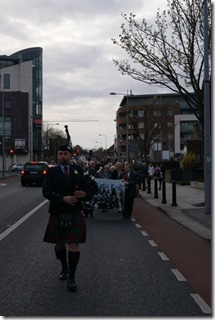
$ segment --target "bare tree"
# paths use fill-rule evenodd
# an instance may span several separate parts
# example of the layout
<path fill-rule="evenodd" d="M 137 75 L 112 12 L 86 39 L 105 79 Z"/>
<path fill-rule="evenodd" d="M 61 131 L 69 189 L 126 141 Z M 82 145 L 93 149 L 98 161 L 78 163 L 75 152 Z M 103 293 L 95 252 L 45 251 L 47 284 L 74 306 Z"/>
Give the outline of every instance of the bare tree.
<path fill-rule="evenodd" d="M 159 95 L 155 95 L 146 101 L 148 102 L 142 106 L 137 106 L 136 110 L 130 111 L 128 114 L 128 120 L 130 132 L 132 132 L 135 136 L 135 140 L 139 142 L 139 148 L 140 154 L 144 156 L 144 160 L 147 161 L 147 157 L 150 155 L 151 149 L 155 142 L 162 142 L 163 137 L 170 133 L 169 132 L 174 130 L 174 113 L 176 105 L 171 105 L 161 104 L 159 100 Z M 168 123 L 172 124 L 171 128 L 168 127 Z"/>
<path fill-rule="evenodd" d="M 158 9 L 154 25 L 148 25 L 144 18 L 140 24 L 135 18 L 135 14 L 128 15 L 121 13 L 126 22 L 127 28 L 124 23 L 121 26 L 121 35 L 119 35 L 119 41 L 112 39 L 113 43 L 125 50 L 130 59 L 121 61 L 113 60 L 115 64 L 122 73 L 130 76 L 134 79 L 142 82 L 167 88 L 173 92 L 181 94 L 201 124 L 202 134 L 204 129 L 204 110 L 203 87 L 204 65 L 204 32 L 203 5 L 204 1 L 200 0 L 167 0 L 167 9 L 162 12 Z M 211 5 L 208 6 L 209 34 L 209 52 L 211 55 Z"/>
<path fill-rule="evenodd" d="M 56 155 L 58 148 L 61 144 L 65 144 L 67 143 L 67 139 L 64 132 L 61 130 L 55 129 L 55 128 L 48 125 L 43 128 L 42 137 L 43 148 L 46 159 L 46 160 L 50 161 L 51 160 L 56 160 Z"/>

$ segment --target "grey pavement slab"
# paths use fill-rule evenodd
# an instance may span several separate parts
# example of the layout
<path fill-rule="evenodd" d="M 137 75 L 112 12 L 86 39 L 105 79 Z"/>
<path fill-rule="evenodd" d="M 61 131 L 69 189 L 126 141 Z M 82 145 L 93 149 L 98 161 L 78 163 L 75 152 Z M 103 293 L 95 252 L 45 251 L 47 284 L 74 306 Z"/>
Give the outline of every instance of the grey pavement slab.
<path fill-rule="evenodd" d="M 140 191 L 140 196 L 151 205 L 162 210 L 172 218 L 191 230 L 200 236 L 206 239 L 211 239 L 212 235 L 211 228 L 212 221 L 211 214 L 205 214 L 204 205 L 204 190 L 191 187 L 192 186 L 186 186 L 176 185 L 176 198 L 173 198 L 173 192 L 172 183 L 166 182 L 166 203 L 162 203 L 163 199 L 162 190 L 158 190 L 158 198 L 155 198 L 154 187 L 154 181 L 151 182 L 151 194 L 146 191 Z"/>

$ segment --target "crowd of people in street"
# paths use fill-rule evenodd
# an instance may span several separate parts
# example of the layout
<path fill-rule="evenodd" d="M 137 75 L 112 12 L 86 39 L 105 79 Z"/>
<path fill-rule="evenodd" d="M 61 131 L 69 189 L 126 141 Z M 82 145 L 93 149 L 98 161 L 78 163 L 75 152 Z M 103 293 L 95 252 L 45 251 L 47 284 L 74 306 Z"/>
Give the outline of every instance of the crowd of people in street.
<path fill-rule="evenodd" d="M 114 198 L 110 192 L 106 192 L 106 200 L 104 195 L 101 202 L 96 208 L 102 209 L 104 210 L 109 209 L 118 208 L 118 211 L 122 213 L 123 218 L 130 218 L 131 214 L 131 205 L 134 199 L 138 193 L 138 189 L 144 191 L 147 189 L 147 186 L 150 180 L 151 181 L 156 177 L 159 183 L 159 190 L 162 186 L 162 182 L 165 178 L 165 169 L 162 163 L 161 164 L 157 163 L 154 165 L 143 160 L 140 164 L 140 162 L 132 161 L 131 163 L 123 162 L 116 160 L 107 157 L 106 161 L 101 161 L 93 160 L 84 162 L 80 159 L 74 164 L 73 164 L 76 170 L 94 181 L 98 179 L 104 179 L 121 180 L 124 182 L 125 190 L 124 198 L 124 202 L 122 205 L 118 200 L 118 207 L 112 204 L 116 202 Z M 93 217 L 93 211 L 95 206 L 96 192 L 91 200 L 85 203 L 84 213 L 85 217 Z M 127 173 L 129 176 L 132 171 L 131 177 L 127 183 Z M 129 205 L 125 200 L 129 199 Z M 126 212 L 128 205 L 129 207 L 128 213 Z M 102 190 L 103 195 L 105 190 Z M 128 167 L 129 169 L 129 175 L 128 172 Z"/>
<path fill-rule="evenodd" d="M 130 163 L 117 161 L 111 161 L 111 157 L 107 157 L 106 161 L 99 161 L 93 160 L 84 162 L 79 158 L 76 163 L 71 160 L 71 151 L 68 145 L 64 145 L 59 147 L 57 155 L 59 165 L 49 168 L 43 182 L 42 191 L 43 196 L 49 200 L 49 217 L 43 240 L 45 242 L 55 244 L 54 250 L 56 257 L 61 263 L 62 269 L 59 275 L 59 279 L 63 280 L 67 279 L 67 286 L 70 291 L 76 291 L 77 287 L 75 279 L 76 269 L 80 259 L 80 255 L 79 244 L 86 242 L 86 225 L 85 218 L 89 213 L 92 218 L 96 198 L 99 193 L 99 188 L 96 181 L 101 179 L 102 183 L 101 185 L 100 204 L 105 203 L 108 209 L 117 208 L 122 214 L 123 219 L 130 219 L 133 208 L 134 200 L 138 195 L 139 190 L 145 186 L 145 180 L 152 179 L 156 176 L 160 182 L 165 178 L 165 172 L 162 165 L 157 164 L 154 166 L 145 162 L 137 163 L 134 161 Z M 110 182 L 109 190 L 107 190 L 105 180 Z M 122 189 L 124 197 L 121 196 Z M 117 182 L 115 185 L 113 181 Z"/>

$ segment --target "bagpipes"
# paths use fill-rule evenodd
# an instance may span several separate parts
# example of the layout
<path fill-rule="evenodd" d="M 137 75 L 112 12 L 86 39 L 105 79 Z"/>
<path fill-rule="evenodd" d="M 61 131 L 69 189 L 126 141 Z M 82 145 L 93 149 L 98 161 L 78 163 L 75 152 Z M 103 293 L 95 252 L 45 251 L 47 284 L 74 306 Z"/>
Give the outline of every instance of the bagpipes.
<path fill-rule="evenodd" d="M 72 143 L 70 133 L 69 135 L 68 125 L 66 125 L 64 126 L 67 137 L 68 146 L 69 146 L 72 151 Z"/>

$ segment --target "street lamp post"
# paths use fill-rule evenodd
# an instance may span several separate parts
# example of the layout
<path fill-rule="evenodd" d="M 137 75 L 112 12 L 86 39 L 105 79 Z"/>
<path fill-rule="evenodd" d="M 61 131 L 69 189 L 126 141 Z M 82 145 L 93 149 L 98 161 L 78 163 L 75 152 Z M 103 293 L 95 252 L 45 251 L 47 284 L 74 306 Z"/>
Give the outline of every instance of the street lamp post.
<path fill-rule="evenodd" d="M 107 135 L 101 134 L 98 135 L 100 136 L 104 136 L 105 138 L 105 149 L 107 153 Z"/>
<path fill-rule="evenodd" d="M 100 144 L 100 148 L 102 148 L 101 142 L 99 141 L 95 141 L 96 144 L 100 143 L 98 144 Z"/>
<path fill-rule="evenodd" d="M 129 160 L 129 151 L 128 147 L 129 149 L 128 140 L 128 102 L 129 96 L 128 91 L 127 89 L 127 94 L 112 92 L 111 91 L 110 95 L 121 95 L 126 96 L 126 115 L 127 113 L 126 118 L 126 162 L 130 161 Z"/>
<path fill-rule="evenodd" d="M 211 112 L 210 107 L 211 109 L 210 102 L 211 104 L 210 97 L 210 88 L 209 65 L 209 55 L 208 46 L 209 42 L 208 33 L 208 15 L 207 0 L 204 0 L 204 161 L 205 193 L 205 214 L 211 214 Z"/>
<path fill-rule="evenodd" d="M 4 73 L 2 78 L 2 74 L 1 76 L 2 88 L 2 176 L 5 176 L 5 115 L 4 111 L 5 107 L 4 94 L 5 82 L 4 75 L 5 77 Z"/>

